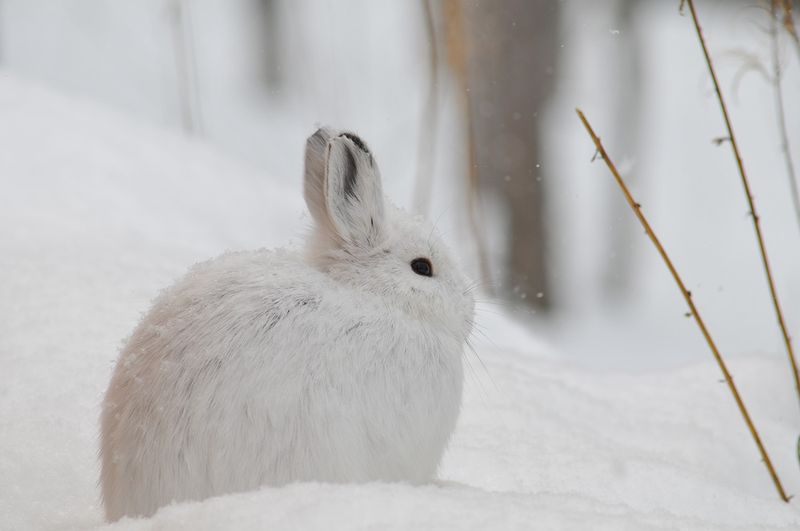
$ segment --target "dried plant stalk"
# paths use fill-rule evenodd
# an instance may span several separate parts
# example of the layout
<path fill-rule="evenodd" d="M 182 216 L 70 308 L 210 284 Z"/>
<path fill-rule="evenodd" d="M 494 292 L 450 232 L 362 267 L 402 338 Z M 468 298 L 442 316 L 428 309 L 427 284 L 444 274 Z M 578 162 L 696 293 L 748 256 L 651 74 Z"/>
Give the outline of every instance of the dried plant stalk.
<path fill-rule="evenodd" d="M 766 249 L 760 223 L 760 218 L 757 212 L 750 186 L 744 167 L 725 101 L 722 95 L 719 82 L 698 19 L 693 0 L 685 0 L 689 7 L 693 21 L 709 72 L 711 76 L 727 130 L 730 142 L 747 199 L 760 253 L 774 308 L 790 362 L 796 389 L 800 400 L 800 374 L 795 356 L 779 300 Z"/>
<path fill-rule="evenodd" d="M 444 16 L 447 23 L 447 48 L 449 61 L 453 68 L 460 88 L 462 108 L 467 129 L 468 166 L 467 183 L 467 216 L 476 246 L 476 251 L 481 278 L 489 295 L 494 295 L 493 285 L 490 272 L 488 248 L 484 232 L 483 214 L 480 203 L 473 113 L 467 96 L 469 89 L 466 42 L 462 4 L 460 0 L 448 0 L 443 3 Z"/>
<path fill-rule="evenodd" d="M 662 258 L 679 288 L 684 298 L 722 373 L 743 418 L 754 440 L 781 499 L 785 502 L 789 501 L 772 463 L 728 369 L 716 345 L 711 336 L 692 299 L 691 293 L 686 287 L 675 267 L 641 210 L 641 205 L 636 202 L 624 181 L 606 152 L 601 141 L 580 109 L 575 110 L 591 138 L 599 154 L 612 174 L 624 195 L 628 203 Z"/>
<path fill-rule="evenodd" d="M 429 77 L 425 104 L 420 119 L 417 171 L 413 203 L 414 207 L 417 212 L 427 216 L 430 209 L 430 201 L 433 181 L 431 173 L 434 167 L 434 157 L 438 126 L 438 82 L 439 64 L 438 37 L 436 31 L 432 5 L 430 0 L 421 0 L 421 2 L 429 48 L 428 65 L 428 71 Z"/>

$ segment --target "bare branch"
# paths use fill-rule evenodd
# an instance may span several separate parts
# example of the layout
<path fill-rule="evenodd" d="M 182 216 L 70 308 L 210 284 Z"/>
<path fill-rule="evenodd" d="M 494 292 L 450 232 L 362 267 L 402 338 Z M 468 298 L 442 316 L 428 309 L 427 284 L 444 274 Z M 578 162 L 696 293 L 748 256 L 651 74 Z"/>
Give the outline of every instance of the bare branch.
<path fill-rule="evenodd" d="M 748 203 L 759 249 L 774 308 L 789 359 L 796 389 L 800 400 L 800 374 L 795 356 L 779 300 L 767 253 L 766 247 L 760 224 L 760 217 L 756 209 L 748 177 L 745 171 L 742 159 L 725 101 L 721 92 L 720 85 L 699 22 L 693 0 L 685 0 L 689 7 L 696 31 L 715 90 L 718 99 L 732 149 L 734 155 Z"/>
<path fill-rule="evenodd" d="M 691 292 L 687 288 L 668 255 L 640 208 L 615 166 L 607 154 L 599 138 L 595 133 L 582 111 L 575 109 L 578 115 L 591 138 L 597 150 L 615 179 L 631 208 L 664 261 L 686 302 L 692 315 L 707 343 L 719 367 L 732 394 L 740 412 L 755 442 L 781 499 L 785 502 L 789 501 L 765 448 L 727 367 L 702 318 L 692 298 Z M 687 0 L 691 8 L 692 0 Z"/>

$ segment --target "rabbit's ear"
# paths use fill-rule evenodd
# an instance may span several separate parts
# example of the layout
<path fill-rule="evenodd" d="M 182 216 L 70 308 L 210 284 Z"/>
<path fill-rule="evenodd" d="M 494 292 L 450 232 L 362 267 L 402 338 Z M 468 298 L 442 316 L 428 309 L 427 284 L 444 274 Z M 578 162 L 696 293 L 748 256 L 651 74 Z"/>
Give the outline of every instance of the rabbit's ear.
<path fill-rule="evenodd" d="M 320 227 L 329 228 L 331 222 L 328 217 L 325 199 L 325 180 L 328 151 L 328 143 L 330 139 L 336 136 L 338 132 L 326 127 L 319 129 L 307 139 L 305 157 L 304 194 L 306 203 L 313 218 Z"/>
<path fill-rule="evenodd" d="M 384 201 L 379 171 L 371 153 L 359 137 L 351 133 L 337 133 L 330 129 L 324 128 L 319 130 L 308 140 L 306 154 L 305 196 L 309 209 L 319 226 L 333 240 L 339 243 L 368 248 L 377 244 L 382 235 L 384 220 Z"/>

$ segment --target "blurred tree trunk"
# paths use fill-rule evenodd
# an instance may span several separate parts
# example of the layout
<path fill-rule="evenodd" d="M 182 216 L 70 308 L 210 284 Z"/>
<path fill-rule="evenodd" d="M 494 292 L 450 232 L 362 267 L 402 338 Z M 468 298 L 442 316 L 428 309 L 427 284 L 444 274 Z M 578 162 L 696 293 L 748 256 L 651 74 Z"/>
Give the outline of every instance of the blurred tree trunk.
<path fill-rule="evenodd" d="M 256 0 L 257 15 L 260 22 L 259 26 L 262 30 L 259 35 L 260 40 L 257 44 L 262 62 L 258 67 L 262 78 L 268 90 L 273 91 L 280 89 L 283 81 L 280 48 L 283 37 L 281 30 L 280 10 L 278 4 L 279 0 Z"/>
<path fill-rule="evenodd" d="M 625 157 L 618 162 L 623 173 L 635 162 L 631 157 L 639 152 L 637 139 L 641 130 L 639 120 L 641 100 L 641 79 L 642 75 L 641 44 L 634 20 L 637 0 L 619 0 L 609 7 L 614 13 L 613 19 L 618 24 L 612 31 L 616 37 L 612 55 L 614 59 L 608 62 L 607 67 L 617 88 L 610 99 L 613 103 L 614 133 L 613 145 L 620 146 Z M 615 182 L 607 179 L 604 206 L 609 234 L 608 254 L 601 280 L 603 295 L 621 299 L 629 294 L 633 275 L 633 242 L 639 231 L 635 224 L 631 223 L 627 215 L 627 206 Z M 635 179 L 635 172 L 624 176 L 630 185 Z"/>
<path fill-rule="evenodd" d="M 558 4 L 549 0 L 487 0 L 463 3 L 466 33 L 468 96 L 473 120 L 474 154 L 480 188 L 499 197 L 508 215 L 507 260 L 502 288 L 506 294 L 523 299 L 535 306 L 546 308 L 550 304 L 547 264 L 547 235 L 544 210 L 545 198 L 546 169 L 542 163 L 542 119 L 554 86 L 554 69 L 557 58 L 558 18 Z"/>

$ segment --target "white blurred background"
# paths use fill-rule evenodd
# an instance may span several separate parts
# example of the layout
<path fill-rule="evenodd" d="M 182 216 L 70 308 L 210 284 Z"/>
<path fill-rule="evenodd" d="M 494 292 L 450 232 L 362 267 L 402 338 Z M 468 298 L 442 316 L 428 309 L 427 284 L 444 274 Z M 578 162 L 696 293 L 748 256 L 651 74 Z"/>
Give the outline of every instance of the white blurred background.
<path fill-rule="evenodd" d="M 409 209 L 427 211 L 477 279 L 488 273 L 485 312 L 509 312 L 563 356 L 594 367 L 669 367 L 709 356 L 665 268 L 624 203 L 602 161 L 591 162 L 594 149 L 573 111 L 577 105 L 586 112 L 690 287 L 699 308 L 724 353 L 732 356 L 752 353 L 785 356 L 763 273 L 745 200 L 728 143 L 716 147 L 711 140 L 726 134 L 690 18 L 679 13 L 677 1 L 617 1 L 501 2 L 326 0 L 140 0 L 136 2 L 0 0 L 0 71 L 112 109 L 136 121 L 192 137 L 300 194 L 304 140 L 320 124 L 358 131 L 375 150 L 391 200 Z M 771 76 L 769 18 L 765 5 L 754 1 L 702 1 L 700 13 L 752 183 L 778 287 L 792 334 L 800 336 L 800 236 L 780 147 Z M 779 47 L 791 151 L 800 166 L 800 63 L 786 34 Z M 486 272 L 481 272 L 475 226 L 485 239 Z M 476 193 L 474 216 L 469 217 L 471 191 Z M 474 140 L 475 165 L 470 163 L 470 139 Z M 431 63 L 432 35 L 436 61 Z"/>

